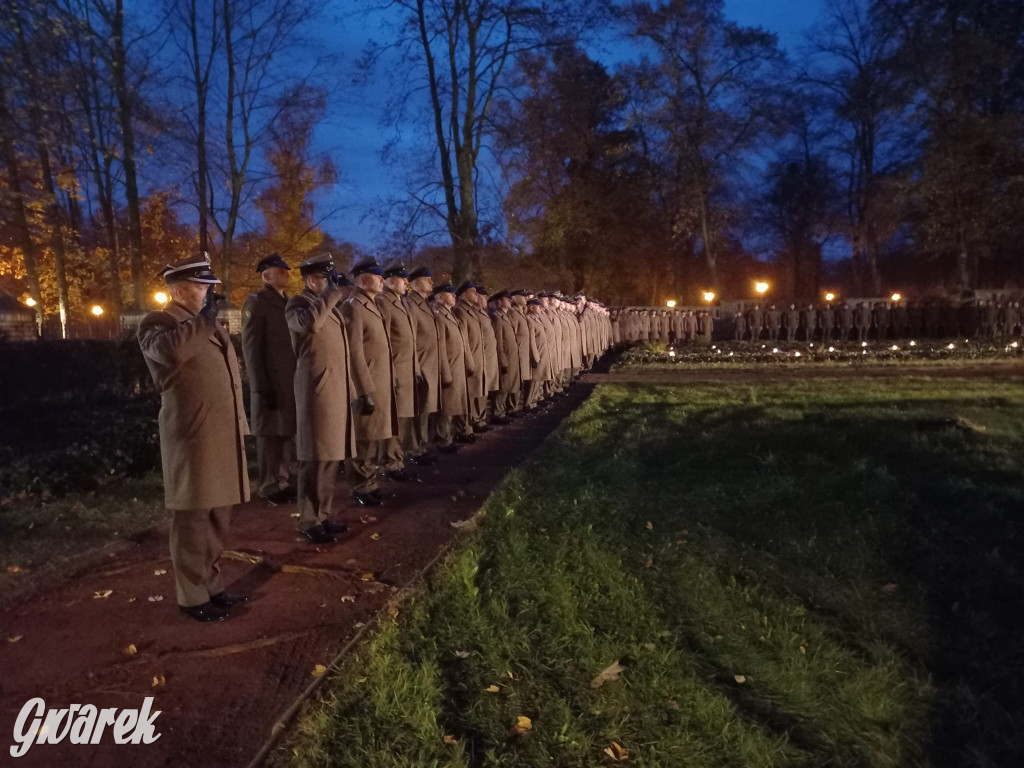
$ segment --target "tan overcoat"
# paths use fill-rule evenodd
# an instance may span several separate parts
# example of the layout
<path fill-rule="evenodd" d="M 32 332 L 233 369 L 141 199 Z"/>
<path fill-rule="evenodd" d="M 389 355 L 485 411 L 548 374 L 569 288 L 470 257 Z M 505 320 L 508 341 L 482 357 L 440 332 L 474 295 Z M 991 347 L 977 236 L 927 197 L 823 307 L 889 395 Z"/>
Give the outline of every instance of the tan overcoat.
<path fill-rule="evenodd" d="M 519 364 L 521 380 L 526 381 L 531 380 L 531 351 L 534 345 L 533 334 L 525 313 L 517 306 L 513 306 L 508 311 L 508 316 L 514 327 L 519 353 Z"/>
<path fill-rule="evenodd" d="M 415 324 L 406 304 L 399 295 L 386 288 L 375 300 L 384 318 L 391 349 L 397 416 L 401 418 L 411 418 L 416 415 L 415 402 L 415 385 L 420 372 L 416 352 Z"/>
<path fill-rule="evenodd" d="M 480 325 L 474 308 L 460 302 L 451 310 L 451 314 L 459 323 L 463 331 L 465 342 L 465 364 L 468 396 L 472 398 L 484 396 L 484 381 L 485 375 L 483 353 L 483 344 L 480 329 Z"/>
<path fill-rule="evenodd" d="M 161 398 L 159 429 L 166 508 L 170 510 L 205 510 L 246 502 L 250 496 L 244 439 L 249 432 L 243 406 L 241 378 L 234 349 L 227 332 L 221 324 L 172 302 L 163 309 L 147 314 L 140 323 L 138 338 L 148 368 Z"/>
<path fill-rule="evenodd" d="M 440 408 L 440 397 L 441 383 L 439 357 L 439 339 L 440 331 L 438 321 L 426 300 L 412 290 L 403 299 L 415 326 L 416 358 L 422 379 L 417 388 L 417 396 L 416 409 L 417 413 L 436 413 Z"/>
<path fill-rule="evenodd" d="M 353 387 L 353 399 L 369 394 L 375 402 L 375 412 L 369 416 L 353 411 L 356 440 L 370 441 L 390 438 L 396 434 L 397 418 L 393 379 L 392 355 L 384 318 L 379 308 L 361 288 L 355 288 L 353 294 L 341 304 L 341 313 L 346 325 L 349 349 L 350 371 Z"/>
<path fill-rule="evenodd" d="M 481 334 L 484 369 L 485 373 L 484 380 L 484 392 L 488 393 L 499 390 L 499 368 L 496 347 L 496 341 L 495 332 L 489 314 L 484 310 L 478 308 L 476 312 Z"/>
<path fill-rule="evenodd" d="M 442 389 L 441 394 L 441 412 L 450 417 L 469 414 L 469 407 L 465 361 L 466 338 L 461 324 L 448 308 L 439 306 L 437 312 L 440 334 L 439 346 Z"/>
<path fill-rule="evenodd" d="M 514 310 L 510 309 L 505 312 L 496 309 L 491 316 L 496 342 L 496 351 L 499 370 L 499 391 L 506 393 L 518 392 L 521 386 L 519 349 L 512 317 Z"/>
<path fill-rule="evenodd" d="M 355 455 L 354 431 L 349 404 L 354 397 L 350 380 L 347 335 L 338 306 L 339 294 L 325 298 L 305 289 L 287 302 L 286 316 L 292 344 L 297 358 L 294 387 L 298 418 L 296 441 L 296 458 L 301 461 L 340 461 Z"/>
<path fill-rule="evenodd" d="M 288 300 L 269 285 L 265 285 L 260 291 L 247 297 L 242 308 L 242 349 L 250 390 L 250 413 L 253 435 L 293 437 L 296 430 L 296 410 L 293 384 L 296 360 L 284 311 Z M 271 394 L 276 402 L 276 407 L 268 409 L 260 395 Z"/>

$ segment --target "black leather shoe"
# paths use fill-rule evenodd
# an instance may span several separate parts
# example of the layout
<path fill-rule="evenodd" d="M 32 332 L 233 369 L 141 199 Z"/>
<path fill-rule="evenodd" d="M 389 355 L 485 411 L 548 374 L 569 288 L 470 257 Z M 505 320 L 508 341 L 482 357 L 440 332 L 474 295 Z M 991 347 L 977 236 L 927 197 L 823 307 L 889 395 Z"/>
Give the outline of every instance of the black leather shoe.
<path fill-rule="evenodd" d="M 318 524 L 301 532 L 307 539 L 316 544 L 327 544 L 336 542 L 336 538 L 327 531 L 322 524 Z"/>
<path fill-rule="evenodd" d="M 382 504 L 382 500 L 371 493 L 362 494 L 353 492 L 351 496 L 352 501 L 358 505 L 364 507 L 374 507 Z"/>
<path fill-rule="evenodd" d="M 238 604 L 249 602 L 249 596 L 242 594 L 234 594 L 226 592 L 222 592 L 211 596 L 209 601 L 216 606 L 223 609 L 228 609 Z"/>
<path fill-rule="evenodd" d="M 504 417 L 495 417 L 491 419 L 491 425 L 497 425 L 502 426 L 507 425 L 511 423 L 511 419 Z"/>
<path fill-rule="evenodd" d="M 327 533 L 333 535 L 344 533 L 348 530 L 348 526 L 344 524 L 335 523 L 329 520 L 323 520 L 320 524 Z"/>
<path fill-rule="evenodd" d="M 279 490 L 263 498 L 270 503 L 277 504 L 291 503 L 297 501 L 297 490 L 290 486 Z"/>
<path fill-rule="evenodd" d="M 222 621 L 231 617 L 228 611 L 210 602 L 202 604 L 195 606 L 179 606 L 182 613 L 197 621 L 206 622 Z"/>
<path fill-rule="evenodd" d="M 420 466 L 430 466 L 436 462 L 436 458 L 427 454 L 421 454 L 423 455 L 409 457 L 409 461 L 415 465 Z"/>
<path fill-rule="evenodd" d="M 458 434 L 454 439 L 454 441 L 463 444 L 471 444 L 477 441 L 476 437 L 472 434 Z"/>
<path fill-rule="evenodd" d="M 384 476 L 389 479 L 396 482 L 410 482 L 414 480 L 414 476 L 403 469 L 401 468 L 394 470 L 389 470 L 384 472 Z"/>
<path fill-rule="evenodd" d="M 443 453 L 450 455 L 453 455 L 457 453 L 459 449 L 459 446 L 452 444 L 438 446 L 438 450 Z"/>
<path fill-rule="evenodd" d="M 490 428 L 485 425 L 481 426 L 474 426 L 473 430 L 475 434 L 484 434 L 490 431 Z"/>

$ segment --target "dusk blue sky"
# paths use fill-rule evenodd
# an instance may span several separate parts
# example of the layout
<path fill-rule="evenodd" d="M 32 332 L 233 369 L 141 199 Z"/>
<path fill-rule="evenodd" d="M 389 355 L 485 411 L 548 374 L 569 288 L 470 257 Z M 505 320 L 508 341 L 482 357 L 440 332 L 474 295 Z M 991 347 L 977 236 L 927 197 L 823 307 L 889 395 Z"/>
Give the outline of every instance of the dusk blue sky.
<path fill-rule="evenodd" d="M 361 0 L 350 0 L 351 14 L 342 12 L 332 24 L 324 25 L 317 31 L 322 43 L 339 51 L 338 74 L 343 86 L 333 97 L 328 118 L 318 131 L 316 142 L 320 150 L 330 153 L 340 172 L 339 182 L 333 189 L 317 196 L 317 215 L 324 218 L 323 229 L 338 239 L 351 241 L 375 253 L 381 248 L 389 225 L 384 219 L 389 208 L 387 201 L 403 195 L 407 184 L 401 167 L 386 167 L 381 160 L 381 152 L 395 134 L 394 127 L 382 123 L 387 87 L 383 76 L 374 77 L 369 85 L 352 84 L 356 61 L 368 42 L 375 37 L 385 39 L 388 33 L 378 28 L 359 11 Z M 781 46 L 792 55 L 798 54 L 806 33 L 818 20 L 826 0 L 725 0 L 726 16 L 745 26 L 760 26 L 778 35 Z M 634 53 L 629 43 L 610 43 L 607 51 L 592 50 L 591 55 L 603 61 L 630 59 Z"/>

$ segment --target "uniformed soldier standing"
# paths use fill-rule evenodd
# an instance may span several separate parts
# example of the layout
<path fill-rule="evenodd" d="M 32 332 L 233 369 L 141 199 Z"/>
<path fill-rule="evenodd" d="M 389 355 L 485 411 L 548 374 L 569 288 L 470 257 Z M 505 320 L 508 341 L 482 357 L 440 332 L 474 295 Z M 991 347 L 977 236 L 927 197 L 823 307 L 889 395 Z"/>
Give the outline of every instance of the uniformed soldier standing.
<path fill-rule="evenodd" d="M 437 416 L 436 433 L 440 451 L 454 454 L 459 448 L 452 443 L 455 436 L 455 419 L 465 418 L 469 411 L 468 381 L 465 330 L 451 311 L 456 302 L 455 287 L 448 282 L 434 289 L 433 295 L 439 332 L 439 361 L 441 384 L 441 407 Z"/>
<path fill-rule="evenodd" d="M 341 313 L 347 327 L 351 378 L 353 386 L 351 408 L 355 430 L 355 455 L 346 461 L 346 472 L 353 501 L 362 506 L 378 506 L 383 500 L 378 489 L 378 459 L 381 448 L 380 444 L 396 434 L 397 422 L 391 349 L 384 317 L 374 301 L 384 288 L 383 270 L 375 259 L 369 258 L 354 265 L 352 271 L 356 284 L 353 294 L 342 303 Z"/>
<path fill-rule="evenodd" d="M 465 340 L 465 369 L 469 402 L 469 410 L 464 414 L 455 417 L 454 424 L 456 434 L 455 441 L 462 443 L 476 443 L 473 426 L 476 422 L 481 400 L 485 397 L 484 386 L 485 374 L 483 344 L 480 325 L 476 312 L 476 288 L 470 281 L 464 281 L 455 291 L 457 302 L 451 312 L 462 328 Z"/>
<path fill-rule="evenodd" d="M 440 407 L 441 382 L 439 360 L 440 331 L 436 317 L 428 302 L 433 289 L 432 273 L 424 267 L 420 267 L 409 273 L 411 291 L 407 293 L 404 300 L 415 326 L 416 357 L 421 376 L 416 388 L 415 416 L 413 422 L 411 447 L 408 452 L 409 460 L 416 465 L 430 465 L 436 460 L 427 452 L 434 437 L 434 422 Z"/>
<path fill-rule="evenodd" d="M 211 271 L 206 254 L 166 266 L 162 272 L 172 298 L 164 309 L 146 314 L 140 325 L 138 339 L 148 368 L 161 398 L 159 430 L 166 507 L 171 513 L 170 552 L 174 570 L 177 600 L 182 612 L 199 621 L 217 621 L 229 618 L 228 609 L 248 598 L 226 593 L 218 564 L 230 523 L 231 506 L 249 501 L 249 485 L 243 437 L 249 432 L 242 400 L 241 378 L 234 349 L 226 329 L 216 320 L 217 305 L 209 286 L 221 283 Z"/>
<path fill-rule="evenodd" d="M 737 310 L 734 315 L 734 341 L 743 341 L 746 331 L 746 316 L 742 310 Z"/>
<path fill-rule="evenodd" d="M 250 389 L 250 411 L 253 433 L 256 437 L 259 478 L 258 496 L 274 503 L 282 503 L 295 500 L 295 490 L 289 487 L 290 448 L 296 432 L 295 402 L 293 381 L 296 363 L 285 315 L 290 266 L 278 255 L 274 254 L 261 260 L 255 269 L 261 274 L 263 285 L 260 291 L 247 297 L 242 307 L 242 348 Z"/>
<path fill-rule="evenodd" d="M 294 381 L 296 407 L 298 418 L 296 452 L 299 463 L 298 490 L 298 530 L 308 539 L 317 544 L 334 543 L 336 534 L 346 531 L 347 526 L 331 522 L 336 485 L 343 463 L 355 454 L 353 421 L 349 414 L 349 403 L 354 398 L 349 368 L 348 335 L 338 306 L 343 298 L 343 277 L 337 273 L 331 255 L 324 253 L 308 259 L 298 266 L 306 287 L 288 302 L 285 312 L 292 345 L 297 359 Z"/>
<path fill-rule="evenodd" d="M 512 318 L 510 316 L 512 302 L 506 291 L 502 290 L 488 297 L 489 312 L 495 332 L 497 357 L 499 370 L 499 389 L 491 396 L 495 423 L 502 424 L 510 423 L 508 416 L 512 395 L 520 390 L 522 382 L 519 370 L 519 347 Z"/>
<path fill-rule="evenodd" d="M 531 355 L 531 374 L 525 406 L 528 411 L 532 411 L 537 408 L 542 396 L 545 379 L 548 375 L 548 340 L 546 328 L 541 318 L 543 310 L 541 299 L 537 298 L 530 298 L 527 303 L 528 309 L 527 317 L 532 336 Z"/>
<path fill-rule="evenodd" d="M 800 313 L 795 304 L 790 304 L 788 309 L 785 313 L 783 320 L 785 331 L 785 337 L 786 341 L 795 341 L 800 319 Z"/>
<path fill-rule="evenodd" d="M 759 341 L 764 321 L 764 314 L 759 305 L 755 304 L 752 309 L 748 312 L 748 327 L 750 332 L 751 342 Z"/>
<path fill-rule="evenodd" d="M 410 450 L 413 441 L 412 432 L 415 413 L 415 393 L 417 382 L 422 379 L 416 353 L 415 323 L 403 298 L 408 290 L 408 273 L 402 262 L 395 262 L 384 269 L 384 290 L 375 300 L 384 317 L 390 343 L 397 417 L 396 434 L 382 443 L 381 462 L 386 478 L 403 483 L 414 479 L 404 469 L 406 451 Z"/>
<path fill-rule="evenodd" d="M 518 289 L 510 294 L 512 305 L 508 313 L 510 319 L 514 326 L 519 353 L 519 370 L 522 384 L 518 392 L 514 392 L 509 399 L 509 414 L 519 415 L 525 406 L 529 384 L 532 377 L 530 359 L 534 344 L 533 334 L 526 316 L 527 294 L 526 289 Z"/>
<path fill-rule="evenodd" d="M 475 285 L 476 315 L 480 330 L 483 361 L 484 366 L 483 389 L 484 395 L 475 405 L 473 415 L 473 424 L 475 432 L 486 432 L 488 420 L 488 407 L 492 394 L 499 390 L 499 367 L 496 348 L 496 338 L 491 318 L 487 311 L 487 289 L 481 285 Z"/>

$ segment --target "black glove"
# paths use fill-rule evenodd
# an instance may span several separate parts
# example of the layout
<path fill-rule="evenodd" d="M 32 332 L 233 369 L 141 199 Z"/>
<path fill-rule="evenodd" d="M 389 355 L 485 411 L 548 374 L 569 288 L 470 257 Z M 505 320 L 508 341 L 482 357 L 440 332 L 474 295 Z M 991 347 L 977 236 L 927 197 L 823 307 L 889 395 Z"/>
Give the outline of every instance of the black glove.
<path fill-rule="evenodd" d="M 273 391 L 261 392 L 257 394 L 263 407 L 269 410 L 277 410 L 278 402 L 276 395 Z"/>
<path fill-rule="evenodd" d="M 355 411 L 360 414 L 366 416 L 372 415 L 376 409 L 375 402 L 371 395 L 367 394 L 359 397 L 352 401 L 352 405 Z"/>
<path fill-rule="evenodd" d="M 451 386 L 453 382 L 451 381 L 442 381 L 441 386 L 446 389 L 451 387 Z"/>
<path fill-rule="evenodd" d="M 203 308 L 199 311 L 203 316 L 211 320 L 216 320 L 219 310 L 218 302 L 225 297 L 210 290 L 206 295 Z"/>
<path fill-rule="evenodd" d="M 425 382 L 425 376 L 421 373 L 416 373 L 415 376 L 415 381 L 417 385 L 423 385 Z"/>

